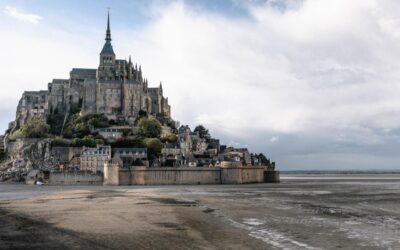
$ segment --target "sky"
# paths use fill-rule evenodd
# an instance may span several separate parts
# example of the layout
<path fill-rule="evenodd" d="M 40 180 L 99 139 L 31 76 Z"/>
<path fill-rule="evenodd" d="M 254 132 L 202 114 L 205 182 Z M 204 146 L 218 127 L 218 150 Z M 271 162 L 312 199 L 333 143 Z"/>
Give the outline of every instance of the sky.
<path fill-rule="evenodd" d="M 277 163 L 278 168 L 284 170 L 313 170 L 400 169 L 400 52 L 400 2 L 395 0 L 234 0 L 127 1 L 83 0 L 60 1 L 39 0 L 0 0 L 1 53 L 0 68 L 0 130 L 4 131 L 15 116 L 16 107 L 23 91 L 46 89 L 53 78 L 67 79 L 72 67 L 95 68 L 99 65 L 99 55 L 105 36 L 107 8 L 110 8 L 112 41 L 117 58 L 124 59 L 131 55 L 133 61 L 141 65 L 150 86 L 158 86 L 161 81 L 172 108 L 172 116 L 182 124 L 196 125 L 201 123 L 208 128 L 213 136 L 232 146 L 247 147 L 253 152 L 262 152 Z"/>

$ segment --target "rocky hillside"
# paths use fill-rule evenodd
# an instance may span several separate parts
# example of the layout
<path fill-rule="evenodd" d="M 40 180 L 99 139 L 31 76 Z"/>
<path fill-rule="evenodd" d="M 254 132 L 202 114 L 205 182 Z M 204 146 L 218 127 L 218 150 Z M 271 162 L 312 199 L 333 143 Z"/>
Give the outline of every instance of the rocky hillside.
<path fill-rule="evenodd" d="M 51 139 L 33 139 L 27 138 L 25 139 L 18 139 L 14 141 L 8 143 L 7 157 L 3 159 L 3 161 L 0 165 L 0 179 L 5 180 L 12 178 L 17 181 L 28 172 L 35 166 L 40 166 L 41 169 L 49 169 L 53 165 L 54 161 L 50 156 Z"/>

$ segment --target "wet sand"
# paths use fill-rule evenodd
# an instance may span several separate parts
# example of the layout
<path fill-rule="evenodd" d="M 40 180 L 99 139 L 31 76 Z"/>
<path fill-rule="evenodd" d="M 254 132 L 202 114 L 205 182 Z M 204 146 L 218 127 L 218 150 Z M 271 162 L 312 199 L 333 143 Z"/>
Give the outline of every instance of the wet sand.
<path fill-rule="evenodd" d="M 67 187 L 35 186 L 0 184 L 0 249 L 400 249 L 400 180 L 396 179 L 343 178 L 339 178 L 284 178 L 281 184 L 272 184 L 201 186 L 171 186 L 85 187 L 79 186 Z"/>

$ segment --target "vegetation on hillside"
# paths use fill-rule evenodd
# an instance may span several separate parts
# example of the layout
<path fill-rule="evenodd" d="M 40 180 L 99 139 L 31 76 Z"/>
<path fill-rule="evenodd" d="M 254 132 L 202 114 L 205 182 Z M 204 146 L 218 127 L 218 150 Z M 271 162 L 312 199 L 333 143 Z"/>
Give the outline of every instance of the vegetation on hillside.
<path fill-rule="evenodd" d="M 159 114 L 156 115 L 156 118 L 162 125 L 167 126 L 168 126 L 174 129 L 175 127 L 174 128 L 174 123 L 172 121 L 167 115 L 159 113 Z"/>
<path fill-rule="evenodd" d="M 14 140 L 20 138 L 45 138 L 49 136 L 50 126 L 40 119 L 39 118 L 32 119 L 17 130 L 10 136 L 10 139 Z"/>
<path fill-rule="evenodd" d="M 126 137 L 118 139 L 116 142 L 111 143 L 111 146 L 114 148 L 143 148 L 146 146 L 143 141 L 143 138 L 138 136 L 128 136 L 130 137 Z"/>
<path fill-rule="evenodd" d="M 155 159 L 161 155 L 161 150 L 163 146 L 159 138 L 147 138 L 143 140 L 145 144 L 147 149 L 148 157 L 149 160 L 153 160 Z"/>
<path fill-rule="evenodd" d="M 82 138 L 74 138 L 73 140 L 69 140 L 61 138 L 57 138 L 53 140 L 51 144 L 53 148 L 54 147 L 84 147 L 82 146 L 91 147 L 96 147 L 97 145 L 101 145 L 105 143 L 105 140 L 97 136 L 95 138 L 93 135 L 89 135 Z"/>
<path fill-rule="evenodd" d="M 161 130 L 162 130 L 160 122 L 157 119 L 144 117 L 139 120 L 138 125 L 140 131 L 142 135 L 146 138 L 159 138 L 161 134 Z"/>
<path fill-rule="evenodd" d="M 61 114 L 54 113 L 47 121 L 47 123 L 41 120 L 32 120 L 19 129 L 10 137 L 11 139 L 20 138 L 44 138 L 53 137 L 51 144 L 52 147 L 95 147 L 100 144 L 107 144 L 114 148 L 146 148 L 148 153 L 148 159 L 152 161 L 160 156 L 163 143 L 174 143 L 178 141 L 178 137 L 173 127 L 170 119 L 160 115 L 156 117 L 149 117 L 147 113 L 143 111 L 139 112 L 139 117 L 136 123 L 139 130 L 139 134 L 134 134 L 132 128 L 122 129 L 123 137 L 113 142 L 107 142 L 103 137 L 98 134 L 98 129 L 113 126 L 127 125 L 127 121 L 113 120 L 108 120 L 106 116 L 102 114 L 82 114 L 78 108 L 70 112 L 67 121 L 63 128 L 65 116 Z M 171 127 L 173 132 L 165 135 L 161 138 L 162 124 Z M 205 137 L 209 136 L 208 131 L 203 127 L 199 127 L 198 130 L 201 136 Z M 0 152 L 0 160 L 6 155 L 2 152 Z"/>
<path fill-rule="evenodd" d="M 80 115 L 79 113 L 71 116 L 63 131 L 63 136 L 66 138 L 83 138 L 86 136 L 92 135 L 91 133 L 91 129 L 101 128 L 110 126 L 108 119 L 102 114 L 92 114 Z"/>
<path fill-rule="evenodd" d="M 206 129 L 203 125 L 199 125 L 195 127 L 194 132 L 198 132 L 199 133 L 199 137 L 205 139 L 207 141 L 209 141 L 211 139 L 211 135 L 209 133 L 208 129 Z"/>
<path fill-rule="evenodd" d="M 106 142 L 102 139 L 97 139 L 91 135 L 88 135 L 81 139 L 82 138 L 76 138 L 72 140 L 71 146 L 74 147 L 80 147 L 84 146 L 89 147 L 96 147 L 97 145 L 101 145 L 105 143 Z"/>
<path fill-rule="evenodd" d="M 172 133 L 170 133 L 166 134 L 163 138 L 162 136 L 161 140 L 163 143 L 169 142 L 167 143 L 173 143 L 177 142 L 178 138 L 176 134 Z"/>
<path fill-rule="evenodd" d="M 72 141 L 61 138 L 56 138 L 52 140 L 51 145 L 53 147 L 67 147 L 71 146 L 71 142 Z"/>
<path fill-rule="evenodd" d="M 50 127 L 50 129 L 49 133 L 55 135 L 60 135 L 61 133 L 64 119 L 64 115 L 62 114 L 54 114 L 47 119 L 47 123 Z"/>

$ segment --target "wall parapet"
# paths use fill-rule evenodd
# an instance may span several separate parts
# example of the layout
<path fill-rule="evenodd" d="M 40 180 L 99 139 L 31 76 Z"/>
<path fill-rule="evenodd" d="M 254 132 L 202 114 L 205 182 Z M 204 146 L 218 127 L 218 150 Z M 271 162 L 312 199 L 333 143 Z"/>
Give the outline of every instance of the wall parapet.
<path fill-rule="evenodd" d="M 187 185 L 210 184 L 235 184 L 258 183 L 264 182 L 264 178 L 265 167 L 252 167 L 218 168 L 220 167 L 210 168 L 182 167 L 161 167 L 157 168 L 141 167 L 133 167 L 129 169 L 121 169 L 115 164 L 106 164 L 104 167 L 104 185 Z"/>
<path fill-rule="evenodd" d="M 101 174 L 96 174 L 88 172 L 50 172 L 48 182 L 49 185 L 102 185 L 103 183 L 103 175 Z"/>

